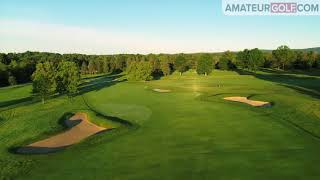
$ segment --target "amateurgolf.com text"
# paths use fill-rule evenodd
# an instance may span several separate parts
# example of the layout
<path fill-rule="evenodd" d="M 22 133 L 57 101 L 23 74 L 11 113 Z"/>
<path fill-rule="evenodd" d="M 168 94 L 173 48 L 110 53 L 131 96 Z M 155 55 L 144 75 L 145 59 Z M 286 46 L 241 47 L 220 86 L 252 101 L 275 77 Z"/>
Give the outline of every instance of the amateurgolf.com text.
<path fill-rule="evenodd" d="M 222 5 L 222 9 L 225 15 L 260 15 L 264 16 L 273 15 L 283 15 L 302 16 L 309 15 L 320 16 L 320 0 L 292 0 L 288 1 L 284 0 L 223 0 Z"/>

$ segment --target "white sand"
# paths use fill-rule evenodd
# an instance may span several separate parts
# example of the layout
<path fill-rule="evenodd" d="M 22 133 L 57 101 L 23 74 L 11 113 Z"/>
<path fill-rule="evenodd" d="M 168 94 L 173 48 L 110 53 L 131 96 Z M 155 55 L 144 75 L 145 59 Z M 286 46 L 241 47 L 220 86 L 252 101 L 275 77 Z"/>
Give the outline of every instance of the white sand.
<path fill-rule="evenodd" d="M 171 92 L 171 90 L 159 89 L 153 89 L 153 91 L 163 93 L 167 93 Z"/>
<path fill-rule="evenodd" d="M 71 145 L 77 143 L 86 138 L 93 135 L 105 130 L 106 130 L 106 128 L 100 127 L 92 123 L 88 120 L 88 118 L 87 114 L 83 113 L 77 113 L 68 120 L 66 121 L 66 125 L 71 128 L 70 129 L 64 132 L 57 135 L 51 137 L 47 139 L 36 142 L 21 148 L 16 151 L 19 153 L 32 154 L 36 153 L 37 154 L 54 152 L 60 149 Z"/>
<path fill-rule="evenodd" d="M 245 103 L 255 107 L 260 107 L 264 106 L 269 107 L 271 106 L 271 103 L 269 102 L 258 101 L 250 100 L 246 97 L 226 97 L 223 99 L 230 101 Z"/>

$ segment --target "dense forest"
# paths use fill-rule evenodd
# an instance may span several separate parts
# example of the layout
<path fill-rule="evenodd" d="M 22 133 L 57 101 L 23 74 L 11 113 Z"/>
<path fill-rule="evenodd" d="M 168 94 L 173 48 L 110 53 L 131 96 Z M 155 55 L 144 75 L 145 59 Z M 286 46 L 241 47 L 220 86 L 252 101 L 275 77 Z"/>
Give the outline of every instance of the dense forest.
<path fill-rule="evenodd" d="M 232 70 L 238 68 L 242 68 L 255 71 L 262 67 L 267 68 L 274 68 L 286 70 L 291 69 L 300 69 L 307 70 L 313 68 L 320 68 L 320 54 L 314 51 L 306 51 L 292 50 L 286 46 L 281 46 L 273 51 L 267 52 L 256 49 L 249 50 L 247 49 L 239 52 L 209 53 L 181 54 L 151 54 L 147 55 L 135 54 L 103 55 L 64 54 L 40 52 L 10 53 L 0 53 L 0 86 L 6 86 L 24 83 L 32 81 L 32 75 L 36 70 L 37 64 L 46 62 L 50 62 L 53 67 L 57 66 L 62 62 L 72 62 L 77 66 L 78 70 L 81 74 L 118 73 L 127 72 L 127 80 L 151 80 L 156 77 L 171 75 L 172 72 L 177 71 L 181 74 L 189 69 L 196 69 L 199 74 L 208 75 L 213 69 Z"/>

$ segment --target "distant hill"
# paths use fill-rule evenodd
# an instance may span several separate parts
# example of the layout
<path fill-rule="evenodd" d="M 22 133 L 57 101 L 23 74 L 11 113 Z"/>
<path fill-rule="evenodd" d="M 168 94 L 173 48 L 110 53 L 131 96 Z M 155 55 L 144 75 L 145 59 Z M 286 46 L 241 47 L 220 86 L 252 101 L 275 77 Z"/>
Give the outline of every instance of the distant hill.
<path fill-rule="evenodd" d="M 316 47 L 314 48 L 300 49 L 295 49 L 298 51 L 302 51 L 306 52 L 307 51 L 314 51 L 318 53 L 320 53 L 320 47 Z"/>
<path fill-rule="evenodd" d="M 298 49 L 294 49 L 292 50 L 299 51 L 307 52 L 310 51 L 314 51 L 318 53 L 320 53 L 320 47 L 315 47 L 313 48 Z M 264 49 L 261 51 L 266 52 L 270 52 L 273 50 L 268 50 Z"/>

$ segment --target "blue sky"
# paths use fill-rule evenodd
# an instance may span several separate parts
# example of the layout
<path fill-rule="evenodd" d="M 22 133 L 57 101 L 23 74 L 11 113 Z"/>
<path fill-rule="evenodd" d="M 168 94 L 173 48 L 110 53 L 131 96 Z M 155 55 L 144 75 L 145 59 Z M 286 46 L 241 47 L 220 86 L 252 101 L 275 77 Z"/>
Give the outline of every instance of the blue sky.
<path fill-rule="evenodd" d="M 320 46 L 320 16 L 271 16 L 226 16 L 222 13 L 220 0 L 53 0 L 0 0 L 0 52 L 22 52 L 27 50 L 38 51 L 45 51 L 65 53 L 107 54 L 122 53 L 162 53 L 193 52 L 236 50 L 255 47 L 267 49 L 272 49 L 284 43 L 292 48 L 300 48 Z"/>

